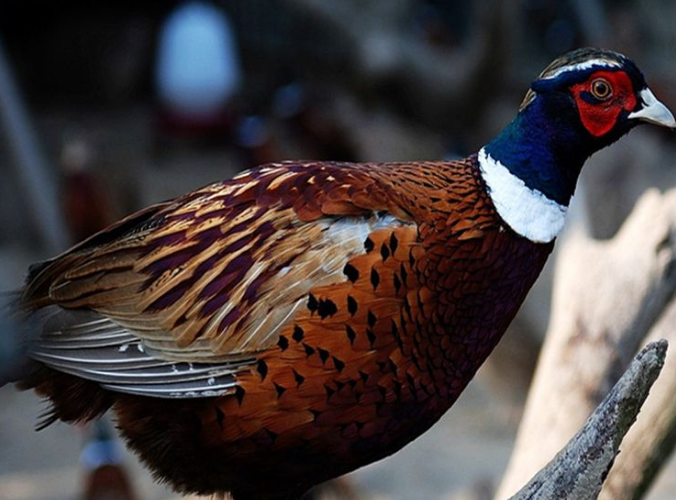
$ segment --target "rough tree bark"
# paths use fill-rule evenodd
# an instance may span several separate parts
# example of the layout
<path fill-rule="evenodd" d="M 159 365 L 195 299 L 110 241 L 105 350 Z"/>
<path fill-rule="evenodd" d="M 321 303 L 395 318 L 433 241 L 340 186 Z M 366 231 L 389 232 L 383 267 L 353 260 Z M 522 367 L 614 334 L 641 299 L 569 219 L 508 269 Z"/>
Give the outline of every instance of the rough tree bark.
<path fill-rule="evenodd" d="M 645 494 L 662 465 L 673 451 L 676 440 L 676 355 L 673 348 L 667 357 L 667 362 L 659 378 L 651 390 L 651 394 L 642 409 L 636 424 L 630 429 L 621 446 L 628 452 L 619 456 L 610 472 L 600 496 L 600 500 L 637 500 Z M 648 339 L 667 338 L 672 346 L 676 346 L 676 300 L 672 300 L 662 317 L 649 334 Z"/>
<path fill-rule="evenodd" d="M 597 498 L 609 469 L 618 453 L 620 444 L 626 433 L 634 422 L 640 409 L 648 395 L 649 390 L 663 367 L 668 342 L 661 340 L 650 344 L 637 355 L 626 372 L 579 432 L 572 438 L 564 449 L 510 500 L 560 499 L 567 500 L 592 500 Z"/>
<path fill-rule="evenodd" d="M 573 435 L 623 372 L 640 346 L 649 340 L 664 338 L 676 342 L 676 189 L 662 195 L 655 191 L 646 193 L 615 237 L 607 241 L 596 241 L 586 236 L 583 231 L 573 231 L 564 243 L 558 258 L 554 283 L 553 312 L 537 370 L 529 395 L 514 452 L 495 499 L 503 500 L 512 494 L 555 455 Z M 641 415 L 623 443 L 624 452 L 616 460 L 599 498 L 610 500 L 638 499 L 645 492 L 676 442 L 676 355 L 673 348 L 667 358 L 667 369 L 656 385 Z"/>

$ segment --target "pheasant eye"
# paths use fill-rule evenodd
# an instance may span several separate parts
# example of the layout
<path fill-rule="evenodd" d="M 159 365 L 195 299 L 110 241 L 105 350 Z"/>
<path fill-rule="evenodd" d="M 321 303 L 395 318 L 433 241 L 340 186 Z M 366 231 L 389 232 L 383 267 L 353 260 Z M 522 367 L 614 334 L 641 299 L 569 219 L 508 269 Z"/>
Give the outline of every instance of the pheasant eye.
<path fill-rule="evenodd" d="M 599 78 L 592 81 L 590 88 L 592 95 L 597 99 L 602 100 L 606 100 L 612 96 L 612 88 L 608 81 L 602 78 Z"/>

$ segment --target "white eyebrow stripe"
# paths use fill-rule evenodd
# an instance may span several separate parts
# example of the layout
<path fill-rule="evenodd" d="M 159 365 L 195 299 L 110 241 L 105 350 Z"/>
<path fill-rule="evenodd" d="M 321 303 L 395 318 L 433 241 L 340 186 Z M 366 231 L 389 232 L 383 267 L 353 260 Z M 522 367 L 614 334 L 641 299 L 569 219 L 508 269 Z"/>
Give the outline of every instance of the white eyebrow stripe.
<path fill-rule="evenodd" d="M 622 63 L 614 60 L 604 59 L 591 59 L 577 64 L 567 65 L 557 69 L 554 73 L 543 78 L 543 80 L 555 78 L 566 72 L 584 70 L 597 66 L 611 68 L 617 68 L 622 66 Z"/>

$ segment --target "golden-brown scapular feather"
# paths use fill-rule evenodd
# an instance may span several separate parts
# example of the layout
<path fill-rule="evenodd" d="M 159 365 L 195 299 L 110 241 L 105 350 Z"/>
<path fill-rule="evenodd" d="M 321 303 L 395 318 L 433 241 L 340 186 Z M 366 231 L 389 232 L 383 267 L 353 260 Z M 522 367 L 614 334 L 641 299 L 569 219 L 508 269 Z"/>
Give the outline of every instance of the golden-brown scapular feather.
<path fill-rule="evenodd" d="M 105 233 L 96 237 L 46 266 L 27 287 L 24 297 L 27 305 L 54 303 L 66 308 L 87 308 L 98 311 L 136 334 L 162 353 L 164 346 L 156 340 L 163 334 L 175 343 L 170 358 L 190 360 L 193 343 L 196 339 L 210 340 L 208 346 L 216 356 L 260 351 L 276 343 L 275 334 L 313 287 L 342 279 L 341 271 L 346 259 L 363 251 L 363 237 L 351 238 L 352 222 L 368 232 L 369 224 L 378 224 L 378 216 L 367 214 L 386 209 L 394 203 L 385 195 L 386 185 L 379 185 L 362 170 L 329 166 L 282 164 L 264 171 L 261 177 L 242 176 L 235 182 L 213 184 L 168 204 L 163 204 L 108 231 L 115 237 L 107 242 Z M 289 197 L 289 186 L 310 182 L 316 186 L 315 196 Z M 236 266 L 231 277 L 222 275 L 234 261 L 245 255 L 248 263 Z M 228 300 L 204 313 L 216 294 L 227 294 Z M 350 192 L 348 200 L 336 198 L 332 184 L 339 184 L 342 192 Z M 224 282 L 224 289 L 207 290 L 220 279 Z M 331 227 L 337 224 L 346 226 L 340 235 Z M 236 317 L 223 328 L 221 324 L 230 314 Z M 353 214 L 352 218 L 321 219 L 327 216 L 342 216 Z M 193 344 L 197 351 L 205 349 L 204 341 Z M 180 301 L 166 297 L 173 293 L 180 294 Z M 171 307 L 162 307 L 162 298 L 171 303 Z M 298 205 L 298 199 L 306 199 L 306 205 Z M 245 297 L 255 285 L 253 297 Z M 244 304 L 246 311 L 237 311 Z"/>

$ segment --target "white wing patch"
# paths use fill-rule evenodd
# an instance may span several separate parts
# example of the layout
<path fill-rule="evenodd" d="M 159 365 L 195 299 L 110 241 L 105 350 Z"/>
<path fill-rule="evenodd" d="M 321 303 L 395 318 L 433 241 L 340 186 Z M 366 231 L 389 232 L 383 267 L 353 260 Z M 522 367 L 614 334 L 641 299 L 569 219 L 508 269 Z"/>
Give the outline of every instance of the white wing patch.
<path fill-rule="evenodd" d="M 560 204 L 548 198 L 542 193 L 527 186 L 524 181 L 514 175 L 503 165 L 498 161 L 494 159 L 482 148 L 479 153 L 478 160 L 482 176 L 488 187 L 489 194 L 498 213 L 508 226 L 520 235 L 534 242 L 547 243 L 553 240 L 563 228 L 568 207 Z"/>

